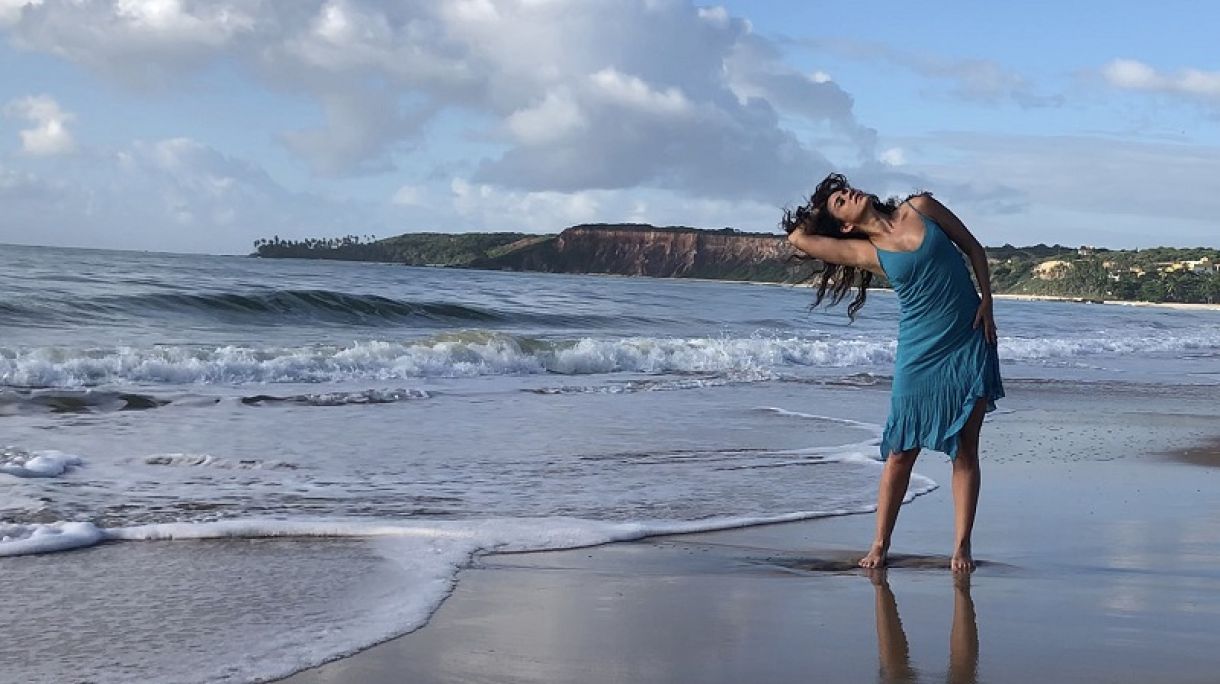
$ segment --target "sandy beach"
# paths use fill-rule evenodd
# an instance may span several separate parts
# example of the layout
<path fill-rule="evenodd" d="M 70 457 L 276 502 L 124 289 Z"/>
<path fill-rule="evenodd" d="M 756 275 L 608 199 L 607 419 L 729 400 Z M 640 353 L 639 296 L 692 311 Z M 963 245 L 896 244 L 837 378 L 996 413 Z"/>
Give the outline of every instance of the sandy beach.
<path fill-rule="evenodd" d="M 1215 682 L 1220 668 L 1213 636 L 1220 631 L 1220 512 L 1214 504 L 1220 469 L 1197 465 L 1215 462 L 1214 438 L 1220 429 L 1206 386 L 1149 405 L 1139 387 L 1052 389 L 1014 383 L 1004 412 L 991 418 L 985 430 L 984 492 L 975 540 L 979 569 L 966 583 L 955 579 L 946 567 L 952 528 L 948 465 L 936 454 L 916 466 L 943 486 L 903 507 L 890 570 L 872 577 L 852 566 L 872 534 L 872 516 L 858 515 L 555 552 L 482 556 L 461 573 L 456 589 L 426 626 L 416 632 L 284 680 L 293 684 L 344 682 L 809 682 L 910 681 L 995 682 Z"/>
<path fill-rule="evenodd" d="M 1171 457 L 1183 463 L 1208 467 L 1220 467 L 1220 440 L 1208 442 L 1169 452 Z"/>
<path fill-rule="evenodd" d="M 1035 301 L 1089 303 L 1097 303 L 1109 305 L 1162 308 L 1186 311 L 1220 311 L 1220 304 L 1159 302 L 1116 300 L 1093 301 L 1086 298 L 1046 295 L 1010 294 L 993 294 L 994 299 L 1005 299 L 1017 301 Z"/>

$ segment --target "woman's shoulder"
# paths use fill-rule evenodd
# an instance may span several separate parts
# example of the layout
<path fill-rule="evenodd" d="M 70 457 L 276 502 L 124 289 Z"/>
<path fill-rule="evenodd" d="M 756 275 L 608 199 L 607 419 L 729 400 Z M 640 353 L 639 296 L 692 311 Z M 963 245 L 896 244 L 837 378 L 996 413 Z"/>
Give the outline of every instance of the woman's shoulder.
<path fill-rule="evenodd" d="M 913 223 L 922 223 L 922 218 L 929 218 L 935 201 L 930 194 L 925 192 L 910 196 L 898 204 L 894 216 L 900 224 Z"/>
<path fill-rule="evenodd" d="M 901 203 L 900 207 L 908 207 L 914 209 L 922 214 L 925 214 L 940 204 L 933 197 L 931 192 L 923 191 L 911 195 Z"/>

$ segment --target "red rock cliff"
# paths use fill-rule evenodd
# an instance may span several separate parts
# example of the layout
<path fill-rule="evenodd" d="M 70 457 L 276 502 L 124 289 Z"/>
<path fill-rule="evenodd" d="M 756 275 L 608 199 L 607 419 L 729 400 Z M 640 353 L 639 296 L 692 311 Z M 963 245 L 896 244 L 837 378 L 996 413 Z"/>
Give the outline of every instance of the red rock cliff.
<path fill-rule="evenodd" d="M 556 237 L 471 265 L 482 268 L 573 273 L 598 273 L 663 277 L 684 277 L 774 281 L 791 280 L 799 268 L 787 260 L 794 252 L 782 236 L 742 233 L 730 230 L 712 231 L 681 227 L 656 227 L 644 225 L 624 224 L 620 225 L 585 225 L 568 228 Z"/>

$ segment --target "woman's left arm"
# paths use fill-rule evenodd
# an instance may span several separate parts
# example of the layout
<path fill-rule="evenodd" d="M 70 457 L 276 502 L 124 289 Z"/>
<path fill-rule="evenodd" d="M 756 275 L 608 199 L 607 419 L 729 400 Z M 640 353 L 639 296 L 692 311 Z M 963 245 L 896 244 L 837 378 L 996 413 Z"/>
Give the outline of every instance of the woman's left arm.
<path fill-rule="evenodd" d="M 934 220 L 967 257 L 972 265 L 981 294 L 981 302 L 974 321 L 974 328 L 982 326 L 986 340 L 994 345 L 998 341 L 992 309 L 992 297 L 989 268 L 984 248 L 956 215 L 930 195 L 925 194 L 916 196 L 910 199 L 911 205 L 925 215 Z"/>

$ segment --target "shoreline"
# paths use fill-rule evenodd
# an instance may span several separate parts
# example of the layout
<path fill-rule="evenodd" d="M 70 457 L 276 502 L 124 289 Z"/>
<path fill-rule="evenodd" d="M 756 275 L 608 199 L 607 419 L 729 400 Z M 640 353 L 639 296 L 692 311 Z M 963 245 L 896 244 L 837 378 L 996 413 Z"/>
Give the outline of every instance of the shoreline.
<path fill-rule="evenodd" d="M 1180 463 L 1209 468 L 1220 468 L 1220 437 L 1187 448 L 1171 450 L 1166 453 L 1170 460 Z"/>
<path fill-rule="evenodd" d="M 281 680 L 282 684 L 490 681 L 543 684 L 572 681 L 603 682 L 872 681 L 880 669 L 900 667 L 942 679 L 946 643 L 959 644 L 953 634 L 974 633 L 968 657 L 949 661 L 949 669 L 987 671 L 987 682 L 1066 681 L 1208 681 L 1220 665 L 1220 655 L 1206 646 L 1220 606 L 1220 548 L 1204 542 L 1220 536 L 1220 514 L 1206 504 L 1220 480 L 1220 468 L 1175 462 L 1162 454 L 1220 453 L 1220 437 L 1195 398 L 1147 414 L 1139 397 L 1112 396 L 1072 411 L 1087 392 L 1066 389 L 1047 396 L 1044 390 L 1009 393 L 1011 412 L 988 419 L 984 434 L 986 490 L 976 528 L 975 549 L 980 568 L 964 585 L 946 570 L 953 527 L 949 472 L 938 454 L 920 460 L 915 470 L 940 482 L 939 488 L 903 507 L 888 572 L 871 576 L 853 566 L 872 535 L 873 515 L 865 514 L 622 542 L 583 549 L 478 556 L 461 572 L 454 590 L 423 628 Z M 1070 476 L 1080 467 L 1089 469 L 1088 480 Z"/>
<path fill-rule="evenodd" d="M 1188 311 L 1220 311 L 1220 304 L 1195 303 L 1153 302 L 1133 300 L 1098 300 L 1082 297 L 1009 293 L 993 293 L 993 299 L 1016 301 L 1069 303 L 1157 308 Z M 776 281 L 741 280 L 687 277 L 635 275 L 604 273 L 555 273 L 540 271 L 495 271 L 499 273 L 529 273 L 551 275 L 585 276 L 619 278 L 645 278 L 653 280 L 686 281 L 690 282 L 734 284 L 796 288 L 812 288 L 817 286 L 807 281 L 796 282 Z M 866 290 L 870 293 L 893 293 L 892 288 L 883 288 L 871 287 Z"/>
<path fill-rule="evenodd" d="M 1016 301 L 1069 303 L 1159 308 L 1188 311 L 1220 311 L 1220 304 L 1193 303 L 1153 302 L 1130 300 L 1097 300 L 1081 297 L 1008 293 L 993 293 L 993 299 Z M 690 281 L 698 282 L 761 285 L 797 288 L 811 288 L 816 286 L 807 282 L 794 282 L 731 280 L 700 278 L 642 276 L 613 274 L 584 273 L 564 275 L 580 275 L 603 276 L 626 278 L 640 277 L 661 280 Z M 870 287 L 868 293 L 892 293 L 893 289 Z M 521 274 L 525 271 L 515 271 Z"/>
<path fill-rule="evenodd" d="M 1042 301 L 1072 303 L 1126 306 L 1139 307 L 1162 308 L 1191 311 L 1220 311 L 1220 304 L 1194 303 L 1154 302 L 1128 300 L 1094 300 L 1089 298 L 1046 295 L 1018 294 L 1009 293 L 1003 294 L 993 293 L 993 299 L 1002 299 L 1020 301 Z"/>

